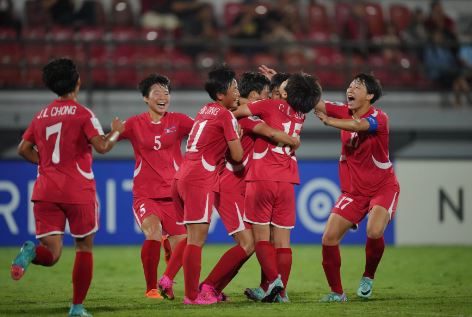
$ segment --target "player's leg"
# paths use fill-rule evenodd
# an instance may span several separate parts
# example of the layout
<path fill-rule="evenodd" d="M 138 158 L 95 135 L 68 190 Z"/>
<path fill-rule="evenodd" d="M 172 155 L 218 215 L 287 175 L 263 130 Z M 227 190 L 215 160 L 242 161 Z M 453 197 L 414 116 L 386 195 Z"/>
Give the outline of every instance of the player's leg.
<path fill-rule="evenodd" d="M 66 222 L 66 218 L 63 212 L 56 203 L 35 202 L 33 210 L 34 211 L 36 228 L 36 237 L 39 241 L 39 245 L 35 245 L 32 241 L 26 241 L 23 245 L 20 251 L 16 257 L 12 262 L 11 271 L 11 277 L 15 280 L 21 279 L 30 263 L 45 266 L 52 266 L 59 260 L 62 248 L 62 239 Z"/>
<path fill-rule="evenodd" d="M 172 254 L 172 246 L 169 239 L 168 240 L 169 236 L 167 235 L 162 235 L 161 244 L 165 252 L 164 257 L 166 264 L 168 263 Z"/>
<path fill-rule="evenodd" d="M 278 271 L 281 276 L 282 281 L 284 286 L 284 290 L 276 297 L 275 301 L 280 302 L 288 302 L 287 288 L 292 265 L 292 250 L 290 246 L 290 237 L 291 229 L 282 228 L 273 226 L 274 247 L 276 251 L 277 265 Z"/>
<path fill-rule="evenodd" d="M 332 292 L 323 297 L 320 301 L 324 302 L 341 301 L 345 301 L 347 300 L 342 287 L 340 270 L 341 266 L 341 259 L 339 247 L 339 243 L 345 234 L 351 227 L 353 223 L 346 219 L 335 213 L 331 213 L 328 219 L 322 239 L 322 265 L 329 285 Z"/>
<path fill-rule="evenodd" d="M 159 217 L 155 214 L 150 214 L 142 220 L 141 229 L 145 235 L 145 239 L 142 245 L 141 252 L 141 258 L 146 284 L 146 289 L 145 296 L 149 298 L 162 299 L 162 298 L 157 289 L 157 281 L 158 267 L 160 258 L 161 240 L 162 239 L 161 224 Z M 152 206 L 145 206 L 145 202 L 143 208 L 152 208 Z"/>

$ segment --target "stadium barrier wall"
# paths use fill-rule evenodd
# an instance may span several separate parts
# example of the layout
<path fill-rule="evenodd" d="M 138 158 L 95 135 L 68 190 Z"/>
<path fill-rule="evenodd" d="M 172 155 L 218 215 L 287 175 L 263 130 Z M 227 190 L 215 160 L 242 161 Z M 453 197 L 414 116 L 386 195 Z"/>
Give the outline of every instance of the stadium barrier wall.
<path fill-rule="evenodd" d="M 130 160 L 114 161 L 95 161 L 93 168 L 97 185 L 97 189 L 100 206 L 100 229 L 96 236 L 96 244 L 108 245 L 119 244 L 140 244 L 144 237 L 136 225 L 132 212 L 132 178 L 134 167 L 134 162 Z M 337 160 L 325 161 L 299 161 L 299 167 L 301 184 L 296 187 L 297 223 L 292 235 L 292 241 L 296 243 L 317 244 L 321 243 L 322 232 L 331 209 L 340 193 L 338 175 Z M 30 198 L 37 171 L 36 166 L 23 161 L 0 161 L 0 246 L 17 246 L 27 239 L 34 239 L 34 218 Z M 215 212 L 213 218 L 208 239 L 208 243 L 231 243 L 232 239 L 227 234 L 221 221 Z M 357 231 L 348 233 L 343 242 L 347 244 L 363 244 L 365 240 L 365 228 L 366 222 L 364 220 Z M 386 236 L 387 243 L 394 243 L 394 224 L 387 227 Z M 72 244 L 72 239 L 66 233 L 65 244 Z"/>
<path fill-rule="evenodd" d="M 472 245 L 472 160 L 397 160 L 395 168 L 401 187 L 401 192 L 398 207 L 398 213 L 396 217 L 395 232 L 396 244 L 403 245 L 415 245 L 424 244 L 447 245 L 457 244 Z"/>

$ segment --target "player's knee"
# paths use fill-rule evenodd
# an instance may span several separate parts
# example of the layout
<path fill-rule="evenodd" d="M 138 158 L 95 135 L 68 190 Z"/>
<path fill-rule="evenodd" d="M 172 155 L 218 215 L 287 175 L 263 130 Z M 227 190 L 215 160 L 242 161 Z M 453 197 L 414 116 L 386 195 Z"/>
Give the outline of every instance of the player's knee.
<path fill-rule="evenodd" d="M 332 232 L 326 231 L 323 235 L 322 240 L 322 244 L 325 245 L 335 245 L 339 244 L 339 237 Z"/>
<path fill-rule="evenodd" d="M 378 226 L 373 225 L 367 227 L 367 236 L 372 239 L 377 239 L 382 237 L 384 233 L 384 229 L 383 226 L 376 225 Z"/>
<path fill-rule="evenodd" d="M 255 252 L 255 248 L 254 241 L 252 240 L 246 240 L 244 241 L 240 241 L 239 244 L 241 248 L 243 248 L 248 256 Z"/>

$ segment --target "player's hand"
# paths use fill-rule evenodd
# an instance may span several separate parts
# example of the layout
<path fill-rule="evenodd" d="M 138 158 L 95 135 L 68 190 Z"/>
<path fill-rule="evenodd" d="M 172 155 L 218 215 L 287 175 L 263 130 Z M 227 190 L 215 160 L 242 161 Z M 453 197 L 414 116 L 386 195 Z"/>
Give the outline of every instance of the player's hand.
<path fill-rule="evenodd" d="M 321 121 L 326 125 L 327 125 L 327 122 L 329 117 L 324 112 L 317 110 L 315 110 L 315 116 L 317 116 L 320 120 Z"/>
<path fill-rule="evenodd" d="M 300 136 L 295 136 L 297 137 L 291 137 L 294 139 L 295 143 L 296 144 L 291 147 L 293 151 L 295 151 L 299 148 L 301 144 L 300 140 Z"/>
<path fill-rule="evenodd" d="M 240 139 L 243 135 L 243 130 L 239 124 L 237 126 L 237 131 Z"/>
<path fill-rule="evenodd" d="M 270 80 L 271 80 L 274 75 L 278 73 L 273 69 L 270 68 L 265 65 L 262 65 L 258 67 L 258 68 L 261 74 L 262 74 Z"/>
<path fill-rule="evenodd" d="M 121 134 L 124 130 L 125 129 L 124 122 L 122 121 L 117 117 L 116 117 L 112 120 L 111 125 L 111 129 L 112 131 L 116 131 L 120 133 Z"/>

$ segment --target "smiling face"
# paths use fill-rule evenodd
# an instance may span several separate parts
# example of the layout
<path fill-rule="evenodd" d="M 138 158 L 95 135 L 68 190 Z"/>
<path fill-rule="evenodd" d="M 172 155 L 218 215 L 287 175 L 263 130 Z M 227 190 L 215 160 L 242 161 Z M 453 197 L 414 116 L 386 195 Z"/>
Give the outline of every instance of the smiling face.
<path fill-rule="evenodd" d="M 143 97 L 144 101 L 148 104 L 150 111 L 160 116 L 164 115 L 168 108 L 170 103 L 170 95 L 168 87 L 159 84 L 155 84 L 151 86 L 148 97 Z"/>
<path fill-rule="evenodd" d="M 239 95 L 238 85 L 236 79 L 233 79 L 225 94 L 218 94 L 219 96 L 218 97 L 222 105 L 228 109 L 232 110 L 233 109 L 237 108 L 237 104 L 240 94 Z"/>
<path fill-rule="evenodd" d="M 363 107 L 370 106 L 370 102 L 374 95 L 372 94 L 368 94 L 366 84 L 361 80 L 355 78 L 350 84 L 346 92 L 347 101 L 349 109 L 355 111 L 360 109 Z"/>

